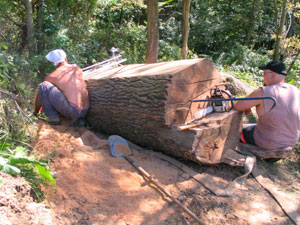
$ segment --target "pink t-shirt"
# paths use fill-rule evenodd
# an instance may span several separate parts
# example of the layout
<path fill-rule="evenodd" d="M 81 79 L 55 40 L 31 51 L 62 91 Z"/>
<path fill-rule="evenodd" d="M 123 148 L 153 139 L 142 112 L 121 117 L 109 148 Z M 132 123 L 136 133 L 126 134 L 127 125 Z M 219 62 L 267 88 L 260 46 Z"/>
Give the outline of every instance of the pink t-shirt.
<path fill-rule="evenodd" d="M 281 83 L 263 87 L 263 96 L 268 97 L 273 97 L 277 100 L 277 104 L 270 112 L 270 108 L 271 108 L 274 102 L 266 98 L 264 101 L 265 109 L 265 113 L 258 118 L 257 125 L 254 131 L 254 139 L 257 145 L 262 148 L 267 149 L 275 149 L 282 148 L 290 146 L 294 146 L 298 141 L 299 136 L 300 132 L 299 121 L 300 99 L 300 92 L 295 86 L 285 83 Z"/>

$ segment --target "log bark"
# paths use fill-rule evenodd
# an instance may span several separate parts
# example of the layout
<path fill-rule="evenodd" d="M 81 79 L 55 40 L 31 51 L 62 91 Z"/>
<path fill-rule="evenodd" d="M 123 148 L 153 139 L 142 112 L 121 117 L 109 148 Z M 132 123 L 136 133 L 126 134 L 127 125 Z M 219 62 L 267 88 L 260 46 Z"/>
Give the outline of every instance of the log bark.
<path fill-rule="evenodd" d="M 185 60 L 152 64 L 139 64 L 123 66 L 99 72 L 91 73 L 85 76 L 90 98 L 90 107 L 87 117 L 87 122 L 95 129 L 111 134 L 117 134 L 137 144 L 198 162 L 210 164 L 220 163 L 225 150 L 234 148 L 237 144 L 241 127 L 241 113 L 233 110 L 227 113 L 213 113 L 200 121 L 203 125 L 188 130 L 178 131 L 177 127 L 193 119 L 194 113 L 200 108 L 207 106 L 203 103 L 190 103 L 194 99 L 201 99 L 209 97 L 210 89 L 221 82 L 221 77 L 209 59 L 198 59 L 196 60 Z"/>

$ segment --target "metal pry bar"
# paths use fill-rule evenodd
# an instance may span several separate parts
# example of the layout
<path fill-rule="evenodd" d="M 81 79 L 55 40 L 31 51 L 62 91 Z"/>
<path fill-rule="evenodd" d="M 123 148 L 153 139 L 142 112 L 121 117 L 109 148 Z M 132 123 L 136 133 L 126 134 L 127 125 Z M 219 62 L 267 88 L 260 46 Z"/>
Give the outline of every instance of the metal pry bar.
<path fill-rule="evenodd" d="M 265 99 L 269 99 L 273 101 L 273 105 L 270 110 L 270 111 L 276 106 L 277 102 L 275 98 L 273 97 L 248 97 L 246 98 L 226 98 L 210 99 L 196 100 L 192 100 L 192 102 L 206 102 L 223 101 L 232 101 L 249 100 L 256 100 Z"/>

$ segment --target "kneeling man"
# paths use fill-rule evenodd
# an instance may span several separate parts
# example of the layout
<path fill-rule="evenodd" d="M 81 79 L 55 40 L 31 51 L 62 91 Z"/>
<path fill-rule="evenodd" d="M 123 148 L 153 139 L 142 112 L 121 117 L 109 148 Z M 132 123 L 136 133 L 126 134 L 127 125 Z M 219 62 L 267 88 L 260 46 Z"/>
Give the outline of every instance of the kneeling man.
<path fill-rule="evenodd" d="M 47 53 L 46 59 L 55 65 L 56 69 L 46 77 L 44 81 L 39 86 L 39 90 L 35 102 L 35 108 L 34 112 L 35 116 L 39 111 L 42 106 L 42 111 L 48 118 L 48 122 L 51 124 L 56 125 L 60 123 L 59 114 L 71 120 L 72 124 L 76 125 L 83 122 L 83 119 L 87 113 L 89 106 L 89 99 L 86 84 L 83 78 L 82 70 L 75 64 L 68 64 L 66 54 L 62 49 L 57 49 Z"/>

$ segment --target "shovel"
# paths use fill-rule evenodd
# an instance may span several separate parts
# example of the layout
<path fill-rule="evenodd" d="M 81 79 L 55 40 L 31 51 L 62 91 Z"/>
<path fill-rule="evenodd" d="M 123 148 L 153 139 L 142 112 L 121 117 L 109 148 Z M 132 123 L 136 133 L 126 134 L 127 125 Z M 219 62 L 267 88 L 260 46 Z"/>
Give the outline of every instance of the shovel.
<path fill-rule="evenodd" d="M 189 215 L 194 219 L 200 224 L 204 225 L 204 223 L 192 212 L 174 197 L 165 189 L 157 182 L 154 180 L 152 176 L 141 167 L 134 162 L 128 155 L 132 155 L 133 154 L 128 145 L 127 141 L 121 137 L 117 135 L 113 135 L 108 138 L 108 140 L 112 155 L 115 157 L 122 157 L 125 159 L 136 169 L 145 177 L 146 177 L 148 181 L 152 183 L 161 191 L 180 207 Z"/>

